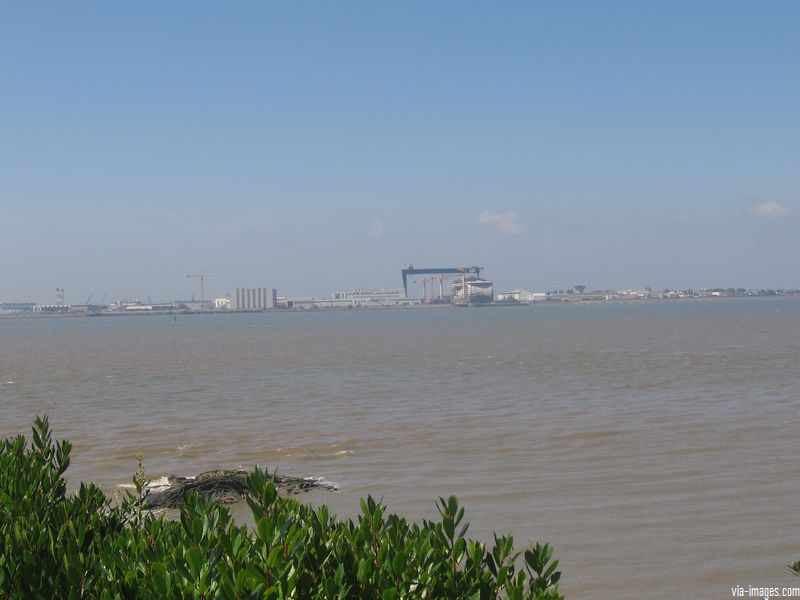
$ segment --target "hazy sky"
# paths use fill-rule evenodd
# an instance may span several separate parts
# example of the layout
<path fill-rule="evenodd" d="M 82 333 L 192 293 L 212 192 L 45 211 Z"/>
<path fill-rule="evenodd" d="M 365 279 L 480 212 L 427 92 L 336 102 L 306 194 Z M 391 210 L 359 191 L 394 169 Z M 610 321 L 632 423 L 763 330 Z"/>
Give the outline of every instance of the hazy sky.
<path fill-rule="evenodd" d="M 131 297 L 167 299 L 200 293 L 187 273 L 207 272 L 208 296 L 220 296 L 233 286 L 273 286 L 283 295 L 327 295 L 334 289 L 399 286 L 402 263 L 424 266 L 481 265 L 498 290 L 567 288 L 579 283 L 594 287 L 800 287 L 800 2 L 384 2 L 191 2 L 9 2 L 0 7 L 0 300 L 54 301 L 54 288 L 65 287 L 67 302 Z"/>

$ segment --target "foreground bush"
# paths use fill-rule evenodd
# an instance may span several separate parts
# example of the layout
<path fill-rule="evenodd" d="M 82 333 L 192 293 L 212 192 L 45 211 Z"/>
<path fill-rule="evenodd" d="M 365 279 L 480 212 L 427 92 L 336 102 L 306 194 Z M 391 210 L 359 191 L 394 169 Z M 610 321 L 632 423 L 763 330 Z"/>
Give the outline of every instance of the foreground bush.
<path fill-rule="evenodd" d="M 121 504 L 113 505 L 95 484 L 81 485 L 76 495 L 66 496 L 64 474 L 68 467 L 71 445 L 65 441 L 53 443 L 47 418 L 36 419 L 30 444 L 21 436 L 3 441 L 0 450 L 0 598 L 200 598 L 397 599 L 405 598 L 482 599 L 494 598 L 559 600 L 557 562 L 551 560 L 551 547 L 536 544 L 520 556 L 514 553 L 512 536 L 497 537 L 490 551 L 484 544 L 466 538 L 467 525 L 463 523 L 464 512 L 454 497 L 439 500 L 440 521 L 411 524 L 397 515 L 387 515 L 383 506 L 369 497 L 361 502 L 361 513 L 356 520 L 338 521 L 323 507 L 314 509 L 293 499 L 280 498 L 270 476 L 257 468 L 248 479 L 250 494 L 247 500 L 255 522 L 254 530 L 233 523 L 228 509 L 189 495 L 177 521 L 156 517 L 145 511 L 141 468 L 134 480 L 138 495 L 130 494 Z"/>

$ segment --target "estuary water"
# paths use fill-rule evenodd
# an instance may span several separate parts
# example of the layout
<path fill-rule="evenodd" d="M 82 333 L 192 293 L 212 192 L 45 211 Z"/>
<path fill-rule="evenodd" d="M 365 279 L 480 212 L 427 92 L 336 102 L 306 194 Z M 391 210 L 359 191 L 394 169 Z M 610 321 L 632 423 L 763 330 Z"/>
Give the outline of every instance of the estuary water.
<path fill-rule="evenodd" d="M 490 540 L 492 532 L 513 532 L 518 547 L 535 540 L 553 542 L 563 572 L 562 589 L 570 599 L 731 598 L 731 586 L 797 586 L 784 564 L 800 558 L 800 444 L 800 298 L 577 304 L 502 308 L 358 311 L 143 317 L 0 319 L 0 436 L 28 432 L 34 415 L 48 413 L 57 436 L 74 441 L 70 483 L 94 479 L 109 491 L 130 480 L 140 453 L 150 477 L 261 464 L 285 473 L 323 477 L 338 484 L 340 492 L 304 496 L 311 502 L 326 502 L 343 518 L 355 514 L 362 495 L 381 496 L 390 509 L 418 519 L 435 517 L 435 498 L 456 493 L 466 508 L 472 536 Z"/>

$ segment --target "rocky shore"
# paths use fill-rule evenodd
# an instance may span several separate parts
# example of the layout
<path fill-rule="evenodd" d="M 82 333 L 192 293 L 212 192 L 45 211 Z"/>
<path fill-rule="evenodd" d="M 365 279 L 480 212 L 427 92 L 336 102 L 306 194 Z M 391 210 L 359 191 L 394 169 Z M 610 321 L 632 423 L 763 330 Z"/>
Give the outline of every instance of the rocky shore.
<path fill-rule="evenodd" d="M 196 493 L 219 504 L 229 504 L 241 501 L 248 495 L 247 480 L 249 473 L 245 471 L 229 470 L 219 470 L 201 473 L 195 477 L 179 477 L 171 476 L 145 484 L 147 494 L 147 508 L 152 509 L 177 508 L 182 507 L 186 493 Z M 320 479 L 275 475 L 274 480 L 279 493 L 287 496 L 315 490 L 326 491 L 337 491 L 335 485 Z"/>

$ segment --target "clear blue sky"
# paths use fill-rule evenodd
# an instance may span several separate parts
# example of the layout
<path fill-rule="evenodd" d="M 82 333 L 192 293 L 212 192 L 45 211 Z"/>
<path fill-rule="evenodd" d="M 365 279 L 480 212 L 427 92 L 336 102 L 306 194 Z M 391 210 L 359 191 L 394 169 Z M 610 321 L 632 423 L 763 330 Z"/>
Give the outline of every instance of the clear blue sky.
<path fill-rule="evenodd" d="M 53 301 L 55 286 L 67 288 L 67 302 L 83 302 L 87 296 L 187 297 L 199 287 L 184 274 L 206 271 L 210 296 L 219 296 L 232 286 L 275 286 L 281 294 L 326 294 L 335 289 L 400 286 L 400 265 L 481 265 L 499 289 L 589 287 L 800 287 L 800 2 L 564 2 L 536 3 L 392 2 L 210 3 L 195 2 L 16 2 L 0 7 L 0 301 L 32 296 L 40 302 Z"/>

